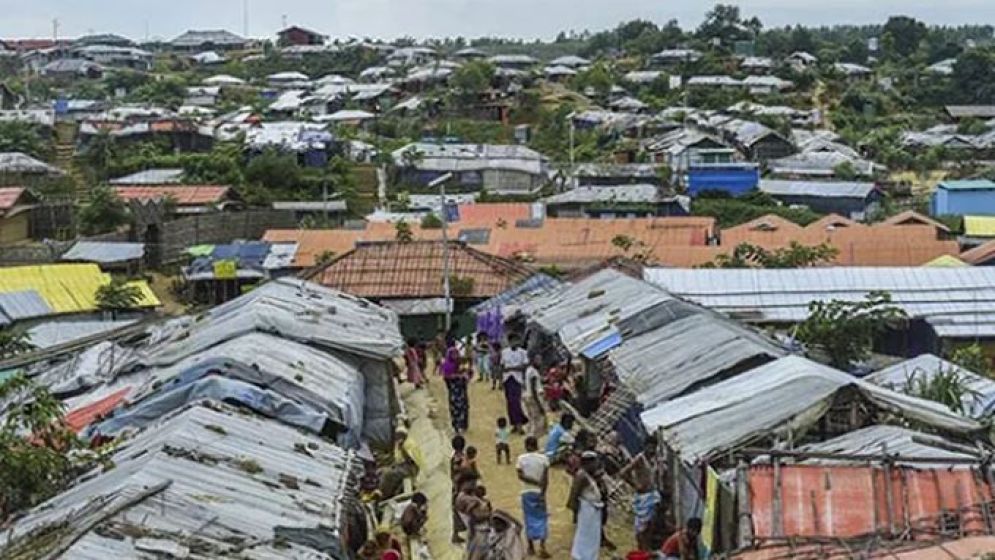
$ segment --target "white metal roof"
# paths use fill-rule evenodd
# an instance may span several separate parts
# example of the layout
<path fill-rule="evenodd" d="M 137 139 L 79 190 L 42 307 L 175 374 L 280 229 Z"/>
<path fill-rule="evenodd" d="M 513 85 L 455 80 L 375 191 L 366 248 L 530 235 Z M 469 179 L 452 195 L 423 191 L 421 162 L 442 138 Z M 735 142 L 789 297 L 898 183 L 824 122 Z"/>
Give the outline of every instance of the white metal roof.
<path fill-rule="evenodd" d="M 793 269 L 682 269 L 648 268 L 643 273 L 647 280 L 675 294 L 727 314 L 743 314 L 758 322 L 801 322 L 808 316 L 809 302 L 835 300 L 860 301 L 871 291 L 885 291 L 891 294 L 893 301 L 911 316 L 926 319 L 941 337 L 956 338 L 995 337 L 995 268 L 987 267 L 940 268 L 896 267 L 830 267 Z"/>
<path fill-rule="evenodd" d="M 854 387 L 872 404 L 889 412 L 953 433 L 968 434 L 982 429 L 979 423 L 954 413 L 942 405 L 894 392 L 860 380 L 850 375 L 801 357 L 789 356 L 759 367 L 707 388 L 661 404 L 642 413 L 641 418 L 648 431 L 661 430 L 668 444 L 679 453 L 685 462 L 694 463 L 768 437 L 799 438 L 815 422 L 827 412 L 836 393 L 846 387 Z"/>

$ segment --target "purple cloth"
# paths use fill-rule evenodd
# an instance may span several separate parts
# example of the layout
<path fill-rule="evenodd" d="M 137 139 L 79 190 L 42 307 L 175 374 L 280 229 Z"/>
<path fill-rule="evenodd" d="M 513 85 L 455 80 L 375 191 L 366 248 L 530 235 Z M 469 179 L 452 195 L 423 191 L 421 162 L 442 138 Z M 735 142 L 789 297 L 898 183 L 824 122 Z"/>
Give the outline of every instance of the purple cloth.
<path fill-rule="evenodd" d="M 444 378 L 447 379 L 457 376 L 459 372 L 459 360 L 460 358 L 458 349 L 454 346 L 450 346 L 441 365 L 441 372 Z"/>
<path fill-rule="evenodd" d="M 513 426 L 518 427 L 523 426 L 529 422 L 522 408 L 522 387 L 514 377 L 509 375 L 504 382 L 504 389 L 509 423 Z"/>

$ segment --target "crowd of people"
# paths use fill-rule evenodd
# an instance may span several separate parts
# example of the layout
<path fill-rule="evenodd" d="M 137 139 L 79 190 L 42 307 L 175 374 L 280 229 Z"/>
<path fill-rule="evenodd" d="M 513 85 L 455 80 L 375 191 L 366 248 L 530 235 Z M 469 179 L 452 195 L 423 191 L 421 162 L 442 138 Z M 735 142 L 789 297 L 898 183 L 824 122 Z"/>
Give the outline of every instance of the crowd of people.
<path fill-rule="evenodd" d="M 526 556 L 551 557 L 547 547 L 550 514 L 548 492 L 551 469 L 562 469 L 572 479 L 567 503 L 575 528 L 570 554 L 572 560 L 597 560 L 604 550 L 615 551 L 615 545 L 604 535 L 609 516 L 609 480 L 624 481 L 632 488 L 635 538 L 639 549 L 668 559 L 697 560 L 703 557 L 699 540 L 701 521 L 693 518 L 678 532 L 666 518 L 666 498 L 659 487 L 658 442 L 652 437 L 647 438 L 640 453 L 630 457 L 616 434 L 604 439 L 582 428 L 578 418 L 569 411 L 560 412 L 557 423 L 547 426 L 547 417 L 551 413 L 583 408 L 582 376 L 573 374 L 569 363 L 544 370 L 539 355 L 530 356 L 519 337 L 510 336 L 505 346 L 481 333 L 461 341 L 450 330 L 429 346 L 410 339 L 405 354 L 406 380 L 420 389 L 429 383 L 429 357 L 435 365 L 435 374 L 445 382 L 453 436 L 449 473 L 452 484 L 452 543 L 464 545 L 469 560 L 523 560 Z M 497 464 L 512 465 L 512 437 L 521 435 L 524 452 L 513 460 L 520 485 L 521 522 L 514 514 L 493 507 L 478 464 L 480 450 L 466 441 L 471 419 L 469 388 L 474 379 L 503 394 L 505 415 L 487 420 L 494 427 L 494 450 Z M 420 459 L 403 433 L 399 435 L 395 465 L 399 476 L 418 472 Z M 414 527 L 425 519 L 413 500 L 408 525 Z"/>

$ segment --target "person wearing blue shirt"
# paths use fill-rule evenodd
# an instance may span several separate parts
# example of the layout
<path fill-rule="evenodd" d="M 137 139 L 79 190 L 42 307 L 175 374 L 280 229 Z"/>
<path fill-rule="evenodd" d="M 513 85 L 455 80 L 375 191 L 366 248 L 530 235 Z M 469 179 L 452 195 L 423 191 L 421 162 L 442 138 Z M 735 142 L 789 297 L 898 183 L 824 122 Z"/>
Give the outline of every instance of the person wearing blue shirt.
<path fill-rule="evenodd" d="M 552 463 L 561 458 L 563 449 L 568 448 L 573 442 L 573 436 L 571 432 L 575 422 L 574 416 L 569 413 L 564 413 L 558 423 L 548 432 L 545 448 L 545 453 Z"/>

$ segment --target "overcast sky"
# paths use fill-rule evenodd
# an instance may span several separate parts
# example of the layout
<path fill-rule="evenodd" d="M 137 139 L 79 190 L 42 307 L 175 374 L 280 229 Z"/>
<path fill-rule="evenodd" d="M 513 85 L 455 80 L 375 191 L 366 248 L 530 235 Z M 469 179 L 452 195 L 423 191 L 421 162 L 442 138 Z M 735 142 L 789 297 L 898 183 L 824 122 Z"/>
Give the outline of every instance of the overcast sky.
<path fill-rule="evenodd" d="M 187 29 L 225 28 L 238 33 L 243 33 L 243 3 L 249 2 L 249 34 L 254 37 L 273 36 L 285 16 L 290 23 L 310 27 L 335 37 L 457 36 L 474 37 L 487 35 L 550 38 L 561 30 L 605 29 L 625 20 L 644 17 L 661 23 L 676 17 L 684 27 L 696 26 L 713 3 L 696 0 L 187 0 L 0 0 L 0 38 L 52 37 L 54 17 L 60 21 L 60 36 L 76 36 L 90 32 L 112 32 L 138 39 L 162 37 L 171 38 Z M 795 23 L 814 24 L 882 22 L 891 14 L 908 14 L 934 24 L 995 23 L 995 0 L 743 0 L 738 3 L 745 15 L 758 15 L 768 27 Z"/>

